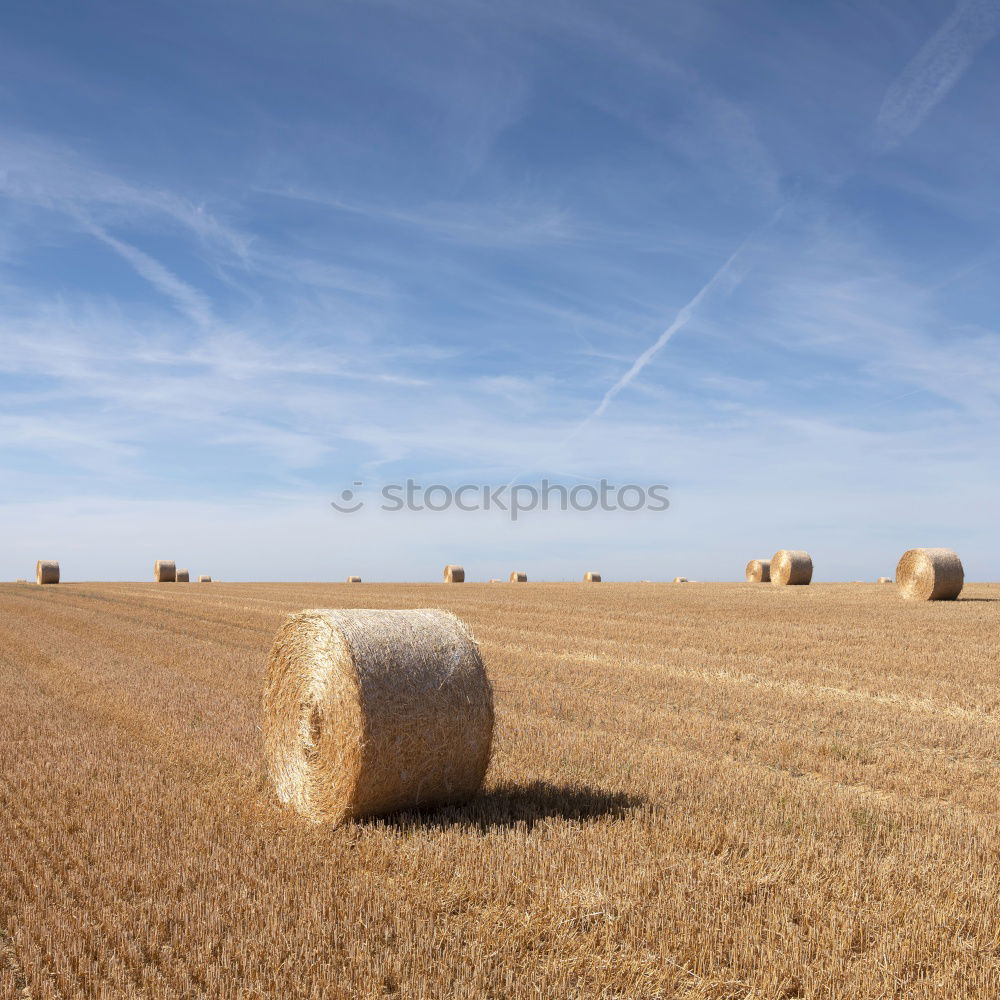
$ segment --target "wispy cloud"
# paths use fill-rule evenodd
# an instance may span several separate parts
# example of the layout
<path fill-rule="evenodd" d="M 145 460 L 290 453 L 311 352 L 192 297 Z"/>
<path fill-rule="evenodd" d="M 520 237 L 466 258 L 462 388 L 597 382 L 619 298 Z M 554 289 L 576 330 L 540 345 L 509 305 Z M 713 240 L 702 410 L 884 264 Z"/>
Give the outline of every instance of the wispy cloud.
<path fill-rule="evenodd" d="M 290 189 L 265 189 L 262 193 L 301 201 L 377 221 L 405 225 L 442 239 L 482 247 L 524 246 L 571 242 L 582 236 L 568 211 L 554 206 L 513 201 L 493 204 L 484 203 L 432 202 L 418 208 L 371 204 L 319 192 Z"/>
<path fill-rule="evenodd" d="M 134 184 L 99 166 L 70 146 L 56 140 L 0 129 L 0 195 L 19 203 L 66 212 L 75 216 L 83 209 L 93 215 L 103 213 L 101 221 L 109 224 L 121 216 L 134 223 L 137 215 L 164 219 L 226 249 L 238 258 L 245 256 L 252 240 L 197 204 L 157 187 Z"/>
<path fill-rule="evenodd" d="M 1000 26 L 1000 2 L 996 0 L 960 0 L 950 16 L 918 52 L 887 91 L 876 120 L 876 146 L 879 152 L 887 151 L 900 143 L 918 127 L 932 110 L 944 99 L 970 65 L 979 51 L 993 40 Z"/>
<path fill-rule="evenodd" d="M 113 250 L 123 259 L 146 281 L 167 298 L 185 315 L 200 328 L 209 330 L 213 321 L 212 309 L 209 298 L 181 280 L 159 261 L 136 247 L 113 236 L 101 227 L 85 219 L 81 219 L 81 223 L 90 234 Z"/>

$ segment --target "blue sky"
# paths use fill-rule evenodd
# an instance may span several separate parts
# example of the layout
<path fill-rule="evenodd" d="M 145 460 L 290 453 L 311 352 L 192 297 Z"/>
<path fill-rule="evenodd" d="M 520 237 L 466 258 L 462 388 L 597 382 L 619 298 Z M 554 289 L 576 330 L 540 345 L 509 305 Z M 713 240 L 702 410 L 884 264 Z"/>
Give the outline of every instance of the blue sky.
<path fill-rule="evenodd" d="M 30 575 L 35 558 L 60 558 L 66 579 L 146 578 L 156 557 L 229 579 L 436 579 L 444 562 L 463 562 L 474 580 L 525 568 L 533 578 L 575 578 L 591 567 L 611 578 L 738 578 L 746 561 L 784 547 L 810 549 L 819 579 L 875 578 L 912 545 L 955 546 L 971 578 L 999 578 L 998 507 L 1000 143 L 995 120 L 1000 78 L 1000 0 L 857 2 L 482 3 L 477 1 L 7 4 L 0 11 L 0 525 L 0 578 Z M 335 514 L 328 502 L 356 480 L 367 490 L 411 477 L 422 483 L 621 482 L 670 484 L 672 505 L 665 514 L 531 514 L 514 525 L 493 514 Z"/>

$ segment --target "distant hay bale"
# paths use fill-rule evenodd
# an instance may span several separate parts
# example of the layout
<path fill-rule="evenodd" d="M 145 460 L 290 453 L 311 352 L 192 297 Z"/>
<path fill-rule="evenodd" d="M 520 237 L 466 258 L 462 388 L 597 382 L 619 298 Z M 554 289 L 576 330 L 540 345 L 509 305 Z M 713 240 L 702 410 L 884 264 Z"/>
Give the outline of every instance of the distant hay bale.
<path fill-rule="evenodd" d="M 771 581 L 770 570 L 771 564 L 770 560 L 762 560 L 756 559 L 748 562 L 745 570 L 745 574 L 747 582 L 756 583 L 766 583 Z"/>
<path fill-rule="evenodd" d="M 202 583 L 209 583 L 213 582 L 211 576 L 207 575 L 199 575 L 197 582 Z"/>
<path fill-rule="evenodd" d="M 40 561 L 36 561 L 36 583 L 40 585 L 45 584 L 58 584 L 60 579 L 60 570 L 58 561 Z"/>
<path fill-rule="evenodd" d="M 878 578 L 877 583 L 882 584 L 889 584 L 895 582 L 891 578 L 882 576 Z"/>
<path fill-rule="evenodd" d="M 809 585 L 813 572 L 813 565 L 811 557 L 808 552 L 800 550 L 778 550 L 770 561 L 770 583 L 780 585 Z"/>
<path fill-rule="evenodd" d="M 361 576 L 349 576 L 346 581 L 346 582 L 350 584 L 357 583 L 361 583 L 362 581 Z"/>
<path fill-rule="evenodd" d="M 673 579 L 673 583 L 685 583 L 689 582 L 688 578 L 678 576 Z"/>
<path fill-rule="evenodd" d="M 591 571 L 587 571 L 583 577 L 583 582 L 594 583 L 599 583 L 603 581 L 600 573 Z"/>
<path fill-rule="evenodd" d="M 526 583 L 528 579 L 527 577 L 527 573 L 523 571 L 511 571 L 509 578 L 509 582 L 514 583 Z"/>
<path fill-rule="evenodd" d="M 154 581 L 159 583 L 168 582 L 175 582 L 177 573 L 175 561 L 157 560 L 154 564 Z"/>
<path fill-rule="evenodd" d="M 186 583 L 190 582 L 190 575 L 188 569 L 178 569 L 176 572 L 176 582 L 181 583 Z"/>
<path fill-rule="evenodd" d="M 268 769 L 279 799 L 313 822 L 333 822 L 467 800 L 480 789 L 490 760 L 494 725 L 493 694 L 476 641 L 463 622 L 449 612 L 433 609 L 405 610 L 312 609 L 288 616 L 275 637 L 263 697 L 263 737 Z"/>
<path fill-rule="evenodd" d="M 964 571 L 960 558 L 953 550 L 944 548 L 909 549 L 901 558 L 896 568 L 896 582 L 902 597 L 909 600 L 953 600 L 957 598 L 964 586 Z"/>
<path fill-rule="evenodd" d="M 449 583 L 463 583 L 465 580 L 465 572 L 463 566 L 449 564 L 444 567 L 444 582 Z"/>

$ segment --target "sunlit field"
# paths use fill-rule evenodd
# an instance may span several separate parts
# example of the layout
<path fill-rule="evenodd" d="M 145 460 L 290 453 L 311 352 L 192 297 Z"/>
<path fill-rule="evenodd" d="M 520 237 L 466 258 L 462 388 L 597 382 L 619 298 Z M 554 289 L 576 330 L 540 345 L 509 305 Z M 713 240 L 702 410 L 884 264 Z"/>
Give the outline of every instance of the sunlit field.
<path fill-rule="evenodd" d="M 901 602 L 893 585 L 539 584 L 487 585 L 74 584 L 0 585 L 0 998 L 714 998 L 996 998 L 1000 990 L 1000 585 L 967 585 L 957 603 Z M 331 828 L 311 825 L 278 807 L 263 773 L 259 708 L 267 651 L 284 614 L 306 607 L 451 609 L 475 630 L 496 691 L 497 741 L 484 793 L 468 805 Z"/>

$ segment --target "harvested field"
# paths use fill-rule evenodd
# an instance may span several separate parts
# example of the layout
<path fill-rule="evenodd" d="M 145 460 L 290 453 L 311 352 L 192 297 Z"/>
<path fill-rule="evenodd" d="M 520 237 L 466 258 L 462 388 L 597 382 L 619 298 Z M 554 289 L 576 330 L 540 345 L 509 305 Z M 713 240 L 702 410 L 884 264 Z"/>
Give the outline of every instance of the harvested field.
<path fill-rule="evenodd" d="M 807 587 L 534 584 L 530 586 L 216 584 L 210 588 L 171 588 L 148 584 L 0 585 L 0 997 L 47 998 L 581 998 L 764 1000 L 798 998 L 995 998 L 1000 992 L 1000 660 L 1000 585 L 968 584 L 956 602 L 906 602 L 890 587 L 813 584 Z M 258 726 L 266 657 L 284 615 L 303 607 L 447 608 L 472 626 L 495 688 L 497 747 L 484 794 L 470 805 L 330 828 L 311 825 L 279 807 L 265 777 Z"/>

